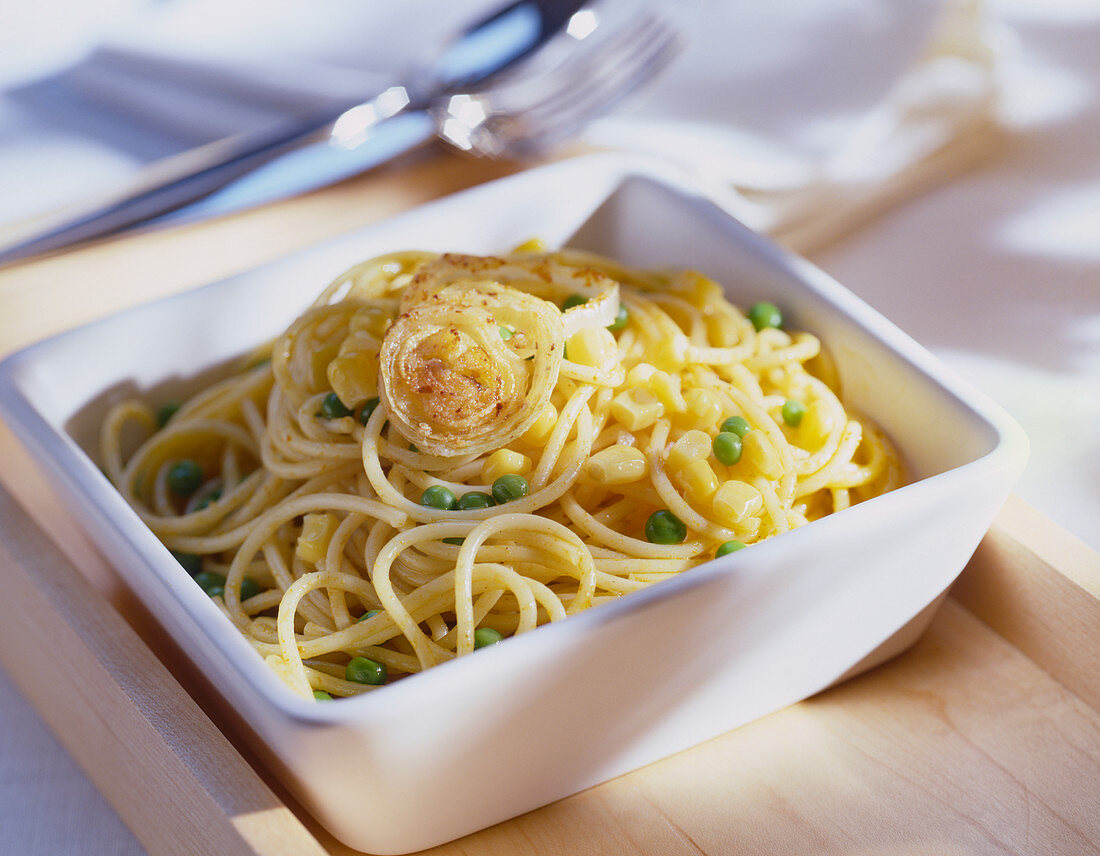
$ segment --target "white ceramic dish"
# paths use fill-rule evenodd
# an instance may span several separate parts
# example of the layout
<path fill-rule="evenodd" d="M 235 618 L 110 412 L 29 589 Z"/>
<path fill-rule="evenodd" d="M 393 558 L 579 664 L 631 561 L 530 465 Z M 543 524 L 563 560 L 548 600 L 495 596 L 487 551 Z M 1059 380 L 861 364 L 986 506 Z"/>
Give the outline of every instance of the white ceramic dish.
<path fill-rule="evenodd" d="M 728 201 L 650 163 L 595 155 L 536 170 L 461 194 L 249 273 L 109 318 L 31 347 L 0 364 L 0 410 L 41 463 L 118 570 L 251 729 L 254 746 L 295 796 L 334 834 L 352 847 L 382 854 L 416 851 L 469 833 L 677 752 L 805 697 L 909 644 L 931 617 L 932 606 L 961 571 L 1024 466 L 1027 440 L 1001 410 L 954 377 L 929 354 L 822 272 L 782 252 L 732 219 Z M 870 415 L 898 442 L 914 481 L 897 491 L 615 602 L 453 662 L 361 698 L 317 705 L 297 699 L 283 686 L 113 490 L 85 451 L 108 398 L 195 374 L 279 332 L 335 275 L 357 260 L 388 250 L 410 248 L 492 253 L 535 236 L 604 253 L 638 266 L 696 266 L 723 282 L 739 305 L 765 298 L 782 305 L 792 326 L 817 332 L 835 356 L 847 401 Z"/>

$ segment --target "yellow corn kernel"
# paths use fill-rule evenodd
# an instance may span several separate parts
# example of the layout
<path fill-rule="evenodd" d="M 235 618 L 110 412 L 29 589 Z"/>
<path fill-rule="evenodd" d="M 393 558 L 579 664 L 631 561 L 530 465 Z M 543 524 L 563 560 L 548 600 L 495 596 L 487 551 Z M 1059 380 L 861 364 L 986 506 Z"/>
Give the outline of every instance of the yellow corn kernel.
<path fill-rule="evenodd" d="M 684 412 L 677 415 L 676 422 L 678 426 L 687 429 L 700 429 L 715 425 L 720 421 L 723 411 L 722 404 L 717 394 L 707 389 L 694 388 L 683 394 L 686 406 Z"/>
<path fill-rule="evenodd" d="M 679 375 L 671 374 L 665 371 L 657 370 L 652 373 L 648 381 L 648 386 L 664 406 L 667 412 L 683 412 L 688 408 L 681 391 L 681 380 Z"/>
<path fill-rule="evenodd" d="M 642 386 L 646 385 L 656 369 L 652 364 L 642 362 L 637 364 L 630 369 L 626 376 L 626 385 L 631 387 Z"/>
<path fill-rule="evenodd" d="M 610 410 L 612 414 L 628 431 L 635 432 L 651 426 L 664 414 L 664 406 L 648 388 L 633 388 L 620 393 L 613 399 Z"/>
<path fill-rule="evenodd" d="M 742 439 L 742 461 L 746 462 L 767 478 L 772 479 L 778 478 L 782 473 L 781 461 L 774 447 L 761 430 L 751 430 Z"/>
<path fill-rule="evenodd" d="M 732 347 L 741 342 L 744 322 L 731 312 L 720 312 L 706 317 L 705 321 L 709 340 L 715 347 Z"/>
<path fill-rule="evenodd" d="M 666 468 L 670 473 L 674 473 L 684 468 L 691 462 L 697 460 L 705 460 L 711 451 L 711 437 L 706 433 L 699 430 L 690 430 L 674 442 L 666 458 Z"/>
<path fill-rule="evenodd" d="M 602 366 L 606 364 L 617 356 L 617 343 L 612 333 L 604 327 L 584 327 L 567 340 L 566 347 L 569 361 L 583 365 L 594 367 Z"/>
<path fill-rule="evenodd" d="M 339 344 L 330 344 L 313 350 L 310 355 L 310 368 L 312 385 L 314 389 L 325 389 L 327 378 L 327 370 L 330 363 L 337 355 L 339 348 Z"/>
<path fill-rule="evenodd" d="M 760 532 L 762 525 L 762 519 L 758 516 L 747 516 L 742 520 L 733 525 L 732 528 L 737 538 L 747 543 L 751 540 L 756 539 Z"/>
<path fill-rule="evenodd" d="M 827 402 L 820 399 L 814 399 L 809 404 L 800 424 L 800 428 L 808 446 L 815 446 L 821 444 L 829 435 L 836 425 L 834 412 Z"/>
<path fill-rule="evenodd" d="M 638 449 L 630 446 L 616 445 L 607 448 L 593 455 L 586 464 L 586 471 L 593 480 L 601 484 L 615 485 L 638 481 L 645 477 L 648 470 L 647 457 Z"/>
<path fill-rule="evenodd" d="M 530 471 L 532 464 L 531 459 L 521 453 L 505 448 L 496 451 L 490 454 L 483 463 L 482 476 L 485 483 L 489 484 L 505 474 L 523 474 Z"/>
<path fill-rule="evenodd" d="M 718 480 L 710 464 L 705 459 L 697 459 L 689 462 L 675 473 L 676 480 L 682 485 L 690 500 L 697 502 L 704 502 L 710 499 L 719 488 Z"/>
<path fill-rule="evenodd" d="M 333 533 L 338 523 L 336 515 L 328 512 L 317 512 L 304 515 L 302 531 L 297 540 L 296 549 L 297 556 L 306 562 L 315 564 L 323 558 L 326 552 Z"/>
<path fill-rule="evenodd" d="M 546 251 L 547 246 L 544 240 L 540 238 L 532 238 L 516 246 L 513 252 L 517 254 L 526 253 L 541 253 Z"/>
<path fill-rule="evenodd" d="M 379 363 L 377 354 L 372 351 L 357 351 L 338 356 L 329 363 L 327 369 L 327 377 L 329 384 L 346 407 L 353 407 L 360 403 L 378 395 Z"/>
<path fill-rule="evenodd" d="M 670 336 L 663 336 L 656 346 L 654 363 L 658 368 L 670 371 L 679 371 L 687 365 L 687 350 L 689 342 L 686 336 L 678 331 Z"/>
<path fill-rule="evenodd" d="M 713 497 L 712 510 L 722 523 L 728 526 L 733 526 L 760 512 L 763 506 L 763 500 L 759 490 L 747 483 L 736 479 L 726 481 L 718 487 Z"/>
<path fill-rule="evenodd" d="M 553 404 L 548 401 L 531 427 L 522 435 L 522 440 L 533 445 L 541 445 L 548 439 L 558 420 L 559 414 Z"/>

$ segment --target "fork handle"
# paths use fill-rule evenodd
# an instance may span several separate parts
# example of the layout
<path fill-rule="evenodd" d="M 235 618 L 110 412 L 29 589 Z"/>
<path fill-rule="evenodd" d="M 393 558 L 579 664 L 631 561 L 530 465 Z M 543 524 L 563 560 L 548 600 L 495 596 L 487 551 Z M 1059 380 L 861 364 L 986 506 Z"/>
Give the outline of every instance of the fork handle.
<path fill-rule="evenodd" d="M 195 202 L 176 209 L 152 221 L 151 225 L 178 224 L 211 217 L 221 216 L 301 194 L 338 182 L 380 165 L 433 139 L 435 134 L 433 121 L 425 111 L 408 111 L 379 122 L 367 140 L 351 149 L 340 148 L 332 144 L 326 135 L 272 159 Z"/>

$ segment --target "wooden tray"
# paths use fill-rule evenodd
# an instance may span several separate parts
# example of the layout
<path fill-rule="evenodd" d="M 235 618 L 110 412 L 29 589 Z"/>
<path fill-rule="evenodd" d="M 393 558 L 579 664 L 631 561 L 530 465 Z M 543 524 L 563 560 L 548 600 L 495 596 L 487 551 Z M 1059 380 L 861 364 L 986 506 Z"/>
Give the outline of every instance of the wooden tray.
<path fill-rule="evenodd" d="M 921 642 L 899 658 L 841 686 L 681 754 L 431 852 L 441 854 L 639 853 L 644 854 L 831 853 L 869 854 L 953 853 L 1088 854 L 1100 849 L 1100 556 L 1012 498 Z M 234 747 L 232 720 L 204 702 L 206 688 L 177 663 L 171 673 L 153 650 L 171 664 L 176 654 L 137 616 L 149 645 L 12 499 L 0 489 L 0 584 L 12 604 L 0 662 L 151 854 L 347 854 Z M 55 651 L 65 650 L 69 673 L 85 676 L 80 683 L 50 679 Z"/>
<path fill-rule="evenodd" d="M 431 852 L 437 854 L 861 854 L 1100 854 L 1100 556 L 1014 497 L 1006 506 L 921 642 L 902 656 L 856 679 L 686 752 Z M 151 854 L 257 854 L 263 856 L 350 854 L 289 800 L 270 776 L 237 748 L 235 723 L 116 578 L 0 424 L 0 453 L 10 494 L 0 487 L 0 587 L 9 603 L 0 663 Z M 454 159 L 431 155 L 320 194 L 220 224 L 108 244 L 0 274 L 0 354 L 75 323 L 254 265 L 267 257 L 510 170 L 507 165 L 457 167 Z M 60 649 L 80 682 L 52 679 L 52 660 Z M 151 291 L 134 286 L 160 273 Z M 273 227 L 290 236 L 286 242 L 271 241 Z"/>

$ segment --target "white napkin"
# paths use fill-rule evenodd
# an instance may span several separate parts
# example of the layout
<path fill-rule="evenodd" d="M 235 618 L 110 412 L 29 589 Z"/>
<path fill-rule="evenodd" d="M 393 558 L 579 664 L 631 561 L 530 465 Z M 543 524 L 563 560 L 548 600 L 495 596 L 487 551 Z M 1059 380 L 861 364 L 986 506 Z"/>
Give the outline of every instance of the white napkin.
<path fill-rule="evenodd" d="M 941 2 L 877 3 L 854 0 L 819 0 L 811 10 L 799 0 L 770 0 L 764 12 L 721 0 L 704 0 L 694 23 L 692 52 L 671 72 L 616 115 L 593 125 L 585 137 L 598 145 L 644 150 L 677 160 L 712 179 L 733 185 L 746 201 L 740 216 L 750 225 L 806 253 L 989 153 L 997 137 L 999 89 L 997 73 L 998 37 L 984 17 L 981 0 L 945 0 Z"/>
<path fill-rule="evenodd" d="M 985 150 L 995 125 L 996 77 L 978 0 L 770 0 L 769 4 L 692 0 L 668 5 L 687 35 L 687 48 L 658 81 L 583 134 L 584 141 L 597 146 L 656 152 L 739 189 L 745 198 L 744 220 L 805 251 L 843 232 L 896 199 L 914 192 Z M 175 0 L 140 4 L 109 27 L 99 26 L 85 56 L 50 78 L 17 86 L 0 95 L 0 159 L 9 185 L 0 198 L 0 224 L 31 218 L 124 182 L 154 160 L 230 134 L 272 126 L 306 110 L 370 95 L 425 61 L 465 22 L 496 7 L 500 0 L 401 0 L 271 0 L 260 7 L 246 0 Z"/>
<path fill-rule="evenodd" d="M 155 161 L 232 134 L 267 129 L 324 106 L 369 98 L 403 73 L 427 61 L 462 24 L 498 5 L 499 0 L 457 0 L 444 4 L 429 0 L 269 0 L 262 4 L 239 0 L 42 0 L 36 28 L 23 19 L 5 31 L 10 10 L 0 9 L 0 57 L 12 57 L 0 66 L 0 162 L 4 193 L 0 194 L 0 238 L 6 223 L 9 232 L 86 198 L 116 189 Z M 98 8 L 104 18 L 93 23 L 86 11 L 76 16 L 85 22 L 86 41 L 81 45 L 74 29 L 52 26 L 65 18 L 64 5 Z M 34 44 L 34 50 L 16 49 L 16 38 Z"/>

